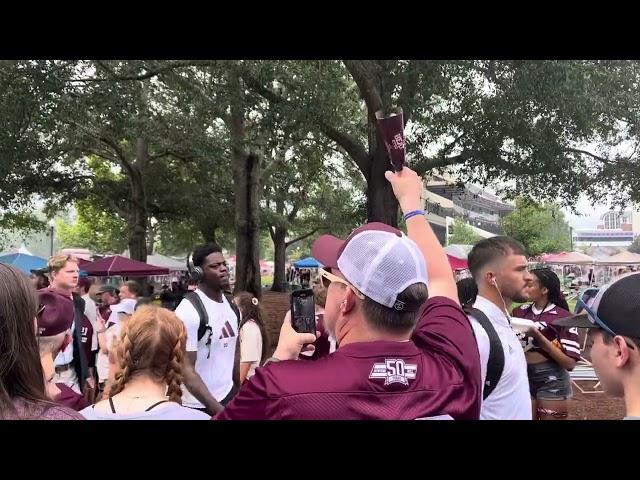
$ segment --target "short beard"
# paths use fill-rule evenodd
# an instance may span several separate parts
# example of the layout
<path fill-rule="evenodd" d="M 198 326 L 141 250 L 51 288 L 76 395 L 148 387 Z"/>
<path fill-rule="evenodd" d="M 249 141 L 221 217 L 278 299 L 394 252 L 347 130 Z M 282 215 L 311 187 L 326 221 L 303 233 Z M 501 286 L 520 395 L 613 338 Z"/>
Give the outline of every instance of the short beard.
<path fill-rule="evenodd" d="M 526 302 L 530 300 L 528 296 L 524 296 L 520 294 L 517 294 L 512 297 L 511 298 L 512 301 L 518 303 L 522 303 Z"/>

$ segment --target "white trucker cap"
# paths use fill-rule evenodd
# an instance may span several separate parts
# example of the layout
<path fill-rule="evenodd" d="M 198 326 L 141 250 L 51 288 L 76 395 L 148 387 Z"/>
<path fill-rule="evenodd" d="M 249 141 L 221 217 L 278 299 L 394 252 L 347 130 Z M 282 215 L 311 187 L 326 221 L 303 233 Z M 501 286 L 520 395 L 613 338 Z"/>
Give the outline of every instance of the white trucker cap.
<path fill-rule="evenodd" d="M 345 241 L 331 235 L 322 235 L 312 245 L 312 256 L 328 268 L 338 268 L 346 279 L 365 296 L 382 305 L 400 311 L 417 311 L 422 304 L 410 305 L 397 299 L 398 295 L 411 285 L 418 283 L 427 284 L 428 275 L 424 258 L 417 245 L 399 230 L 380 222 L 372 222 L 355 229 Z"/>

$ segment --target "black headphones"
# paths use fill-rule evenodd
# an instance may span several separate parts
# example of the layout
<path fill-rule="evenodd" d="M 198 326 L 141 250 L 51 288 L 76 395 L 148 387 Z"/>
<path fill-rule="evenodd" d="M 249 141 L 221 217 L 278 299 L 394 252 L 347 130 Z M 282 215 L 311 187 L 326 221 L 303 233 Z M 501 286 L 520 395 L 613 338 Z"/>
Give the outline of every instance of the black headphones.
<path fill-rule="evenodd" d="M 189 254 L 187 261 L 187 269 L 191 280 L 195 282 L 200 282 L 204 277 L 204 272 L 201 266 L 195 266 L 193 260 L 193 252 Z"/>

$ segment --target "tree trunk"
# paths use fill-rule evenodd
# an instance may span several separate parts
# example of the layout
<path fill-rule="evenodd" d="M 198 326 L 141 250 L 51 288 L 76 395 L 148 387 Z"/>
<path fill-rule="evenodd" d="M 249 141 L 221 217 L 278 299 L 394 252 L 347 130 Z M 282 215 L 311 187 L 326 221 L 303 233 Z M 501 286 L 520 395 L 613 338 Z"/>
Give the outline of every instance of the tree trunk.
<path fill-rule="evenodd" d="M 131 165 L 131 170 L 129 175 L 131 191 L 130 203 L 129 234 L 128 242 L 129 246 L 130 258 L 139 261 L 146 262 L 147 256 L 147 238 L 148 218 L 146 204 L 146 194 L 143 181 L 142 171 L 148 159 L 148 142 L 144 139 L 138 138 L 136 148 L 136 162 Z"/>
<path fill-rule="evenodd" d="M 211 227 L 201 228 L 200 231 L 204 240 L 205 243 L 217 243 L 216 238 L 216 232 L 217 228 L 218 227 L 215 226 Z"/>
<path fill-rule="evenodd" d="M 249 291 L 260 299 L 262 294 L 259 258 L 260 254 L 259 215 L 259 194 L 260 162 L 258 156 L 245 151 L 245 132 L 243 99 L 244 91 L 237 73 L 232 70 L 229 74 L 229 84 L 232 97 L 230 108 L 230 127 L 235 197 L 236 241 L 236 258 L 235 291 Z"/>
<path fill-rule="evenodd" d="M 149 221 L 147 232 L 147 255 L 153 255 L 155 247 L 155 229 L 151 224 Z"/>
<path fill-rule="evenodd" d="M 234 159 L 234 173 L 236 193 L 236 276 L 235 291 L 248 291 L 254 294 L 257 298 L 261 298 L 261 282 L 259 258 L 260 254 L 260 242 L 258 210 L 258 194 L 259 160 L 254 154 L 240 156 Z"/>
<path fill-rule="evenodd" d="M 386 147 L 376 128 L 374 112 L 369 115 L 369 148 L 371 159 L 369 174 L 366 178 L 367 182 L 367 216 L 369 222 L 381 222 L 396 227 L 398 226 L 398 203 L 393 193 L 392 187 L 386 179 L 384 175 L 387 170 L 392 170 Z"/>
<path fill-rule="evenodd" d="M 286 290 L 285 266 L 286 260 L 286 251 L 287 247 L 286 238 L 287 231 L 283 228 L 275 227 L 275 229 L 270 231 L 274 246 L 274 276 L 271 291 L 280 292 L 285 292 Z"/>

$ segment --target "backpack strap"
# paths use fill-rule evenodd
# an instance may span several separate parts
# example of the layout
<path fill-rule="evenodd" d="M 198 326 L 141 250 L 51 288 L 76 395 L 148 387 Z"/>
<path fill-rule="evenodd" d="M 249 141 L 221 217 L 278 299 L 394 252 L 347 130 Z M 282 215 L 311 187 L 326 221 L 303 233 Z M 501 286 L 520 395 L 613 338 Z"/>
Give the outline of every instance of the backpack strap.
<path fill-rule="evenodd" d="M 228 302 L 231 308 L 234 312 L 236 314 L 238 330 L 240 326 L 240 316 L 241 318 L 240 312 L 238 307 L 235 303 L 232 295 L 225 293 L 224 295 Z"/>
<path fill-rule="evenodd" d="M 482 327 L 485 331 L 489 339 L 489 343 L 490 349 L 487 364 L 486 376 L 483 391 L 483 401 L 494 391 L 500 379 L 504 369 L 505 360 L 503 346 L 497 333 L 491 322 L 483 312 L 476 308 L 466 308 L 465 312 L 473 317 Z"/>
<path fill-rule="evenodd" d="M 209 324 L 209 319 L 208 315 L 201 298 L 195 291 L 193 291 L 186 294 L 184 298 L 190 302 L 194 307 L 200 318 L 200 322 L 198 330 L 198 342 L 205 336 L 206 331 Z"/>
<path fill-rule="evenodd" d="M 166 403 L 169 401 L 167 400 L 162 400 L 160 401 L 155 403 L 146 409 L 145 408 L 145 412 L 147 412 L 151 410 L 157 406 L 161 404 Z"/>

